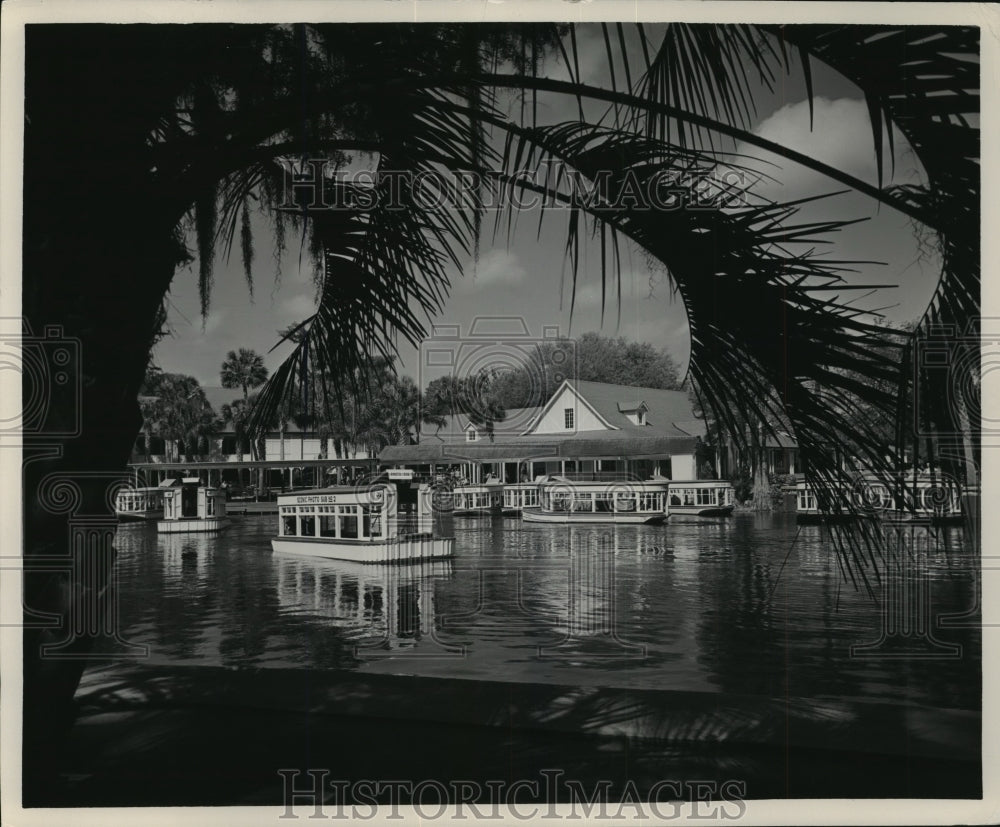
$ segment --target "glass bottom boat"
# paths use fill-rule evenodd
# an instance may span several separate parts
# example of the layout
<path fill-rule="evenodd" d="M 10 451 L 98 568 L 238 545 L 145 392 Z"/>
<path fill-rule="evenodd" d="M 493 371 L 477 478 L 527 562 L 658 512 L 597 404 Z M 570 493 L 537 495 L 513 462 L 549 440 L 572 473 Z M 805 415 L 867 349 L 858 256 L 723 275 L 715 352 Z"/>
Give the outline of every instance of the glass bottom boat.
<path fill-rule="evenodd" d="M 453 557 L 454 538 L 435 536 L 433 529 L 432 487 L 424 484 L 417 487 L 375 484 L 366 486 L 341 486 L 282 495 L 278 497 L 279 534 L 271 540 L 273 552 L 364 563 L 386 564 Z"/>
<path fill-rule="evenodd" d="M 468 485 L 455 487 L 452 492 L 453 516 L 495 516 L 503 513 L 503 506 L 504 484 L 491 475 L 484 483 L 477 485 Z"/>
<path fill-rule="evenodd" d="M 952 479 L 939 471 L 910 473 L 901 474 L 897 484 L 890 485 L 873 474 L 861 474 L 850 483 L 850 501 L 855 510 L 841 514 L 828 514 L 820 508 L 815 492 L 803 478 L 796 481 L 792 487 L 795 494 L 797 523 L 831 522 L 839 519 L 874 518 L 887 523 L 937 525 L 962 523 L 961 489 Z"/>
<path fill-rule="evenodd" d="M 665 481 L 578 482 L 558 478 L 539 485 L 539 505 L 535 507 L 524 507 L 520 513 L 525 522 L 559 523 L 661 524 L 667 521 L 666 504 L 667 491 Z"/>
<path fill-rule="evenodd" d="M 685 521 L 703 521 L 707 519 L 728 517 L 732 514 L 734 507 L 734 488 L 728 481 L 706 480 L 704 481 L 671 481 L 668 485 L 668 505 L 667 510 L 672 522 Z"/>
<path fill-rule="evenodd" d="M 229 527 L 231 522 L 226 516 L 226 500 L 224 490 L 199 485 L 199 478 L 187 478 L 182 481 L 179 487 L 165 489 L 163 493 L 163 518 L 157 522 L 158 533 L 178 533 L 217 532 Z"/>
<path fill-rule="evenodd" d="M 502 510 L 504 514 L 515 515 L 520 514 L 524 508 L 539 507 L 539 489 L 540 481 L 533 482 L 525 482 L 506 485 L 503 490 Z"/>
<path fill-rule="evenodd" d="M 145 487 L 143 488 L 122 488 L 117 492 L 115 500 L 115 514 L 120 522 L 131 522 L 155 520 L 163 517 L 163 487 Z"/>

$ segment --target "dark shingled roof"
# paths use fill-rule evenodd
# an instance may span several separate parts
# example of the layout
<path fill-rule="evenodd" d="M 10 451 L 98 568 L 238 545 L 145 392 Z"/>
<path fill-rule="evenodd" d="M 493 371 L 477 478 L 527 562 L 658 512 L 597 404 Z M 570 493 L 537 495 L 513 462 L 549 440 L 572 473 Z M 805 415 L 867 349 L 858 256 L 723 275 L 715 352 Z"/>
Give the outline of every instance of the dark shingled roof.
<path fill-rule="evenodd" d="M 643 431 L 651 427 L 666 433 L 676 432 L 682 434 L 704 436 L 705 432 L 704 420 L 697 420 L 694 416 L 690 399 L 686 391 L 627 386 L 579 380 L 569 380 L 571 384 L 584 399 L 612 426 L 627 431 Z M 638 425 L 629 419 L 625 411 L 637 409 L 644 402 L 647 409 L 646 425 Z"/>

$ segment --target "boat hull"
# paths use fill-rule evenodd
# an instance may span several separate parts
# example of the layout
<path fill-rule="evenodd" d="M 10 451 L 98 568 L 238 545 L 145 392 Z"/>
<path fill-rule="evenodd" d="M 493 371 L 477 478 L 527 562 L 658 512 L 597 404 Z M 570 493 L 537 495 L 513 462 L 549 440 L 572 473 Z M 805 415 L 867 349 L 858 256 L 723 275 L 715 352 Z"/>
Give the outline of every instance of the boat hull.
<path fill-rule="evenodd" d="M 153 511 L 116 511 L 116 516 L 119 522 L 140 522 L 158 520 L 162 520 L 163 514 L 162 509 Z"/>
<path fill-rule="evenodd" d="M 671 505 L 668 512 L 671 522 L 703 522 L 708 520 L 729 518 L 733 511 L 733 506 L 681 506 Z"/>
<path fill-rule="evenodd" d="M 798 512 L 795 517 L 798 524 L 844 523 L 862 519 L 873 519 L 887 525 L 936 526 L 961 525 L 965 522 L 962 514 L 953 514 L 933 515 L 917 513 L 881 512 L 874 514 L 867 514 L 863 513 L 830 515 L 814 512 Z"/>
<path fill-rule="evenodd" d="M 534 507 L 525 507 L 521 513 L 522 519 L 527 522 L 532 522 L 556 524 L 637 524 L 656 525 L 665 523 L 668 519 L 667 515 L 660 513 L 639 513 L 605 512 L 601 513 L 573 512 L 547 512 Z"/>
<path fill-rule="evenodd" d="M 387 564 L 402 563 L 420 560 L 443 559 L 454 556 L 454 538 L 436 538 L 429 535 L 413 535 L 392 540 L 380 541 L 345 541 L 316 538 L 278 537 L 271 540 L 273 552 L 309 557 L 373 564 Z"/>
<path fill-rule="evenodd" d="M 205 533 L 222 531 L 230 526 L 231 522 L 228 518 L 192 518 L 188 519 L 164 520 L 157 521 L 157 529 L 159 533 Z"/>
<path fill-rule="evenodd" d="M 492 507 L 482 507 L 484 508 L 462 509 L 454 509 L 451 513 L 457 517 L 489 517 L 502 515 L 501 509 Z"/>

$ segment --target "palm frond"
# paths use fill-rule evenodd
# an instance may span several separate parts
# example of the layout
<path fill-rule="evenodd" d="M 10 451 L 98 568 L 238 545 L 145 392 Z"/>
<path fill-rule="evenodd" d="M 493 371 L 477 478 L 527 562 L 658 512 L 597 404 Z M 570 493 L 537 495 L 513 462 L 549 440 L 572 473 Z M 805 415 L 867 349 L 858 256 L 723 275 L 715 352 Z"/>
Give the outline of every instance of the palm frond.
<path fill-rule="evenodd" d="M 687 311 L 691 337 L 690 372 L 708 406 L 727 424 L 735 440 L 743 439 L 733 417 L 739 411 L 763 423 L 790 421 L 804 456 L 829 491 L 840 475 L 836 446 L 852 445 L 859 463 L 881 468 L 887 464 L 883 435 L 856 416 L 861 408 L 895 412 L 898 357 L 905 340 L 893 341 L 885 329 L 864 321 L 860 310 L 828 294 L 845 286 L 843 264 L 817 259 L 811 246 L 852 221 L 794 222 L 799 204 L 776 204 L 760 200 L 733 207 L 729 190 L 721 185 L 709 199 L 702 190 L 698 209 L 658 210 L 622 205 L 621 192 L 631 179 L 648 191 L 665 174 L 673 187 L 684 187 L 693 171 L 715 163 L 714 154 L 675 147 L 646 136 L 575 123 L 527 131 L 521 138 L 533 142 L 537 162 L 556 159 L 581 173 L 598 188 L 599 196 L 583 200 L 576 192 L 558 194 L 571 211 L 567 256 L 573 279 L 580 263 L 574 250 L 584 230 L 580 215 L 603 223 L 637 243 L 665 265 Z M 863 573 L 871 561 L 862 546 L 853 550 L 855 569 Z M 507 157 L 525 157 L 528 153 L 510 149 Z"/>

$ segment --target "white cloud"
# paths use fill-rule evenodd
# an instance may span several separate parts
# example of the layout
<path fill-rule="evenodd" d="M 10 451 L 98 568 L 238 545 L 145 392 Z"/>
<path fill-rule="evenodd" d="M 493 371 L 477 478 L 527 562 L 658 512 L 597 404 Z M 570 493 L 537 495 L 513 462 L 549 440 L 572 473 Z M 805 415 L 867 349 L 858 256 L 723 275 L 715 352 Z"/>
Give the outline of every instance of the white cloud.
<path fill-rule="evenodd" d="M 528 274 L 521 264 L 518 257 L 515 253 L 501 249 L 495 249 L 482 254 L 477 262 L 470 262 L 465 269 L 465 274 L 460 283 L 465 288 L 477 288 L 499 286 L 509 287 L 521 283 Z"/>
<path fill-rule="evenodd" d="M 575 302 L 577 307 L 584 308 L 600 308 L 602 300 L 601 289 L 599 285 L 591 284 L 587 284 L 577 289 Z"/>
<path fill-rule="evenodd" d="M 279 311 L 282 315 L 292 317 L 298 320 L 301 320 L 313 314 L 316 309 L 316 304 L 314 300 L 311 296 L 304 294 L 298 294 L 283 300 L 279 306 Z"/>
<path fill-rule="evenodd" d="M 211 335 L 221 328 L 227 316 L 227 311 L 223 309 L 218 310 L 212 310 L 203 321 L 203 331 L 202 335 Z"/>
<path fill-rule="evenodd" d="M 869 183 L 876 184 L 877 171 L 871 126 L 867 106 L 863 100 L 852 98 L 831 99 L 820 97 L 814 99 L 813 125 L 810 130 L 809 104 L 806 100 L 784 106 L 759 123 L 754 132 L 761 137 L 802 153 Z M 739 153 L 777 163 L 779 168 L 747 162 L 749 166 L 758 168 L 777 179 L 780 184 L 765 184 L 757 189 L 773 197 L 792 198 L 810 192 L 832 191 L 844 188 L 838 182 L 746 143 L 738 145 Z M 893 135 L 896 164 L 893 174 L 888 135 L 883 134 L 883 183 L 910 183 L 920 180 L 915 158 L 908 150 L 908 144 L 900 132 L 894 128 Z"/>

